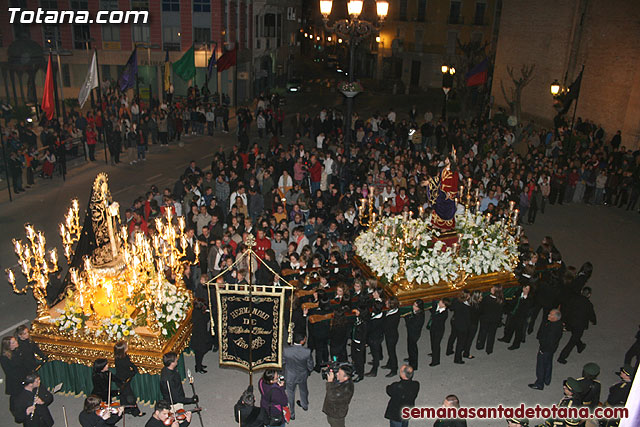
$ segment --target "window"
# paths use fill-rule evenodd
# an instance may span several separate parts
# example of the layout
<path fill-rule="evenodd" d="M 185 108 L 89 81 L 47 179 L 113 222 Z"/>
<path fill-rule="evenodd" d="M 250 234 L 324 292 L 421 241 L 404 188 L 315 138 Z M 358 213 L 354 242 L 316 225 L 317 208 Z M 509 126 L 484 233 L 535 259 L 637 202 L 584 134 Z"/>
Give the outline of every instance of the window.
<path fill-rule="evenodd" d="M 114 10 L 119 10 L 118 4 L 118 0 L 101 0 L 100 2 L 100 6 L 101 10 L 113 11 Z"/>
<path fill-rule="evenodd" d="M 458 36 L 458 32 L 456 31 L 448 31 L 447 36 L 446 54 L 449 55 L 455 55 Z"/>
<path fill-rule="evenodd" d="M 138 11 L 142 10 L 147 11 L 149 10 L 149 1 L 147 0 L 131 0 L 131 9 L 134 10 Z"/>
<path fill-rule="evenodd" d="M 180 8 L 179 9 L 180 4 L 179 0 L 162 0 L 162 11 L 165 12 L 179 12 Z"/>
<path fill-rule="evenodd" d="M 211 41 L 211 29 L 209 28 L 202 28 L 194 27 L 194 43 L 207 43 Z"/>
<path fill-rule="evenodd" d="M 474 20 L 474 25 L 484 25 L 484 17 L 486 9 L 486 3 L 478 1 L 477 0 L 476 5 Z"/>
<path fill-rule="evenodd" d="M 42 28 L 43 30 L 44 48 L 50 48 L 55 49 L 59 46 L 61 46 L 61 41 L 59 27 L 56 25 L 47 24 L 43 24 Z"/>
<path fill-rule="evenodd" d="M 450 5 L 449 24 L 460 24 L 462 23 L 460 18 L 461 6 L 461 2 L 457 0 L 451 0 Z"/>
<path fill-rule="evenodd" d="M 211 11 L 210 0 L 193 0 L 193 11 L 196 12 L 209 12 Z"/>
<path fill-rule="evenodd" d="M 116 42 L 120 41 L 120 29 L 118 25 L 102 25 L 103 41 L 108 42 Z"/>
<path fill-rule="evenodd" d="M 15 22 L 17 23 L 12 24 L 14 35 L 14 39 L 31 39 L 30 31 L 28 25 L 19 23 Z M 27 0 L 11 0 L 9 4 L 11 7 L 15 7 L 23 9 L 27 9 Z"/>
<path fill-rule="evenodd" d="M 268 13 L 264 15 L 263 37 L 275 37 L 276 17 L 276 15 L 272 13 Z"/>
<path fill-rule="evenodd" d="M 73 31 L 74 49 L 79 49 L 83 50 L 87 49 L 91 49 L 91 45 L 90 38 L 91 40 L 90 32 L 90 28 L 88 24 L 74 24 L 73 27 Z"/>
<path fill-rule="evenodd" d="M 71 0 L 70 6 L 71 5 L 71 10 L 88 10 L 88 0 Z"/>
<path fill-rule="evenodd" d="M 57 0 L 41 0 L 40 5 L 41 3 L 41 8 L 45 10 L 57 10 L 58 8 L 57 4 Z"/>
<path fill-rule="evenodd" d="M 296 11 L 295 7 L 288 7 L 287 10 L 287 20 L 291 21 L 295 21 L 296 19 Z"/>
<path fill-rule="evenodd" d="M 149 25 L 139 24 L 141 25 L 131 25 L 132 31 L 132 36 L 134 43 L 148 43 L 150 38 L 149 33 L 150 35 Z"/>
<path fill-rule="evenodd" d="M 425 22 L 426 20 L 426 16 L 427 0 L 418 0 L 418 5 L 417 20 L 420 22 Z"/>
<path fill-rule="evenodd" d="M 397 18 L 401 21 L 406 21 L 407 19 L 408 0 L 400 0 L 399 9 L 399 18 Z"/>
<path fill-rule="evenodd" d="M 178 27 L 165 26 L 163 29 L 163 50 L 167 50 L 178 51 L 180 50 L 180 38 L 178 35 L 180 28 Z"/>

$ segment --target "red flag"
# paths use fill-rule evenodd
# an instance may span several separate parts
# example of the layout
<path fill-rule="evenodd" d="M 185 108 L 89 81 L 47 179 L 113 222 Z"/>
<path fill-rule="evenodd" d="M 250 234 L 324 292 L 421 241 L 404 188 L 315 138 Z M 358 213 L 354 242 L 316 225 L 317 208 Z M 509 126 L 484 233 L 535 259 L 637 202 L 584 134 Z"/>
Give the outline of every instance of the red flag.
<path fill-rule="evenodd" d="M 217 72 L 221 72 L 231 67 L 236 65 L 237 54 L 237 50 L 235 47 L 233 50 L 225 52 L 222 56 L 218 58 L 217 63 Z"/>
<path fill-rule="evenodd" d="M 46 76 L 43 96 L 42 99 L 42 109 L 46 114 L 47 120 L 51 120 L 54 115 L 55 106 L 54 101 L 54 87 L 52 67 L 52 61 L 50 53 L 49 57 Z"/>

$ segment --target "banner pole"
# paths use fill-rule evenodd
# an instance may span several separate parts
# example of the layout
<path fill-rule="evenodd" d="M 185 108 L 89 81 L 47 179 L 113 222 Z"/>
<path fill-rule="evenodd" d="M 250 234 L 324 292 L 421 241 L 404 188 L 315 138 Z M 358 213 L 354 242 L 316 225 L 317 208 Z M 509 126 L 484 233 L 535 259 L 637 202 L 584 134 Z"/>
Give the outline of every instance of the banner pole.
<path fill-rule="evenodd" d="M 252 248 L 255 243 L 254 239 L 248 239 L 247 244 L 249 247 L 248 251 L 249 259 L 248 269 L 249 305 L 249 385 L 252 386 L 253 382 L 253 366 L 252 351 L 253 329 L 252 317 L 253 303 L 253 297 L 252 290 L 253 286 L 252 273 L 252 260 L 253 252 Z"/>

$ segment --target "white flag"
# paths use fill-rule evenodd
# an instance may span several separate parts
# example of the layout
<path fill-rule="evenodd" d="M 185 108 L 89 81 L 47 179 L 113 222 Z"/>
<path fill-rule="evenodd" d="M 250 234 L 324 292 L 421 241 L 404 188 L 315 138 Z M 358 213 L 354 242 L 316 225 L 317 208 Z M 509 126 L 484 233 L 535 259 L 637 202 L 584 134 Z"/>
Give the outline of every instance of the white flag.
<path fill-rule="evenodd" d="M 94 52 L 91 63 L 86 77 L 83 85 L 79 92 L 78 99 L 79 104 L 81 109 L 89 96 L 91 90 L 98 87 L 98 81 L 97 60 L 95 50 Z"/>

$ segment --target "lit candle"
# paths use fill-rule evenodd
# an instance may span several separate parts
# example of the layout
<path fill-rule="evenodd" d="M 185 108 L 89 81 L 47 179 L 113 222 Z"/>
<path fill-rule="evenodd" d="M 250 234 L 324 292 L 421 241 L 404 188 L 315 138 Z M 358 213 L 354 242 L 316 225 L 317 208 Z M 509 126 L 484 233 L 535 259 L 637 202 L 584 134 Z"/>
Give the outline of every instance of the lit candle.
<path fill-rule="evenodd" d="M 453 253 L 456 254 L 457 254 L 458 245 L 457 243 L 453 243 L 452 248 Z"/>
<path fill-rule="evenodd" d="M 419 214 L 422 219 L 424 212 L 424 209 L 421 205 L 419 208 Z"/>
<path fill-rule="evenodd" d="M 515 201 L 510 201 L 509 204 L 509 211 L 510 213 L 513 212 L 515 205 Z"/>
<path fill-rule="evenodd" d="M 478 200 L 476 203 L 476 212 L 480 212 L 480 203 L 482 203 Z"/>
<path fill-rule="evenodd" d="M 489 222 L 491 222 L 492 215 L 491 213 L 487 213 L 487 222 L 491 223 Z"/>
<path fill-rule="evenodd" d="M 513 223 L 514 227 L 516 225 L 518 220 L 519 210 L 517 209 L 515 209 L 513 217 Z"/>
<path fill-rule="evenodd" d="M 9 269 L 6 269 L 6 271 L 8 278 L 9 283 L 13 286 L 14 284 L 15 286 L 15 277 L 13 271 Z"/>
<path fill-rule="evenodd" d="M 522 226 L 518 226 L 517 228 L 517 232 L 516 237 L 520 237 L 522 230 Z"/>
<path fill-rule="evenodd" d="M 376 212 L 372 213 L 372 222 L 375 222 L 376 220 L 376 213 L 374 213 Z"/>
<path fill-rule="evenodd" d="M 411 211 L 409 211 L 409 218 L 412 219 L 413 217 L 413 212 Z"/>
<path fill-rule="evenodd" d="M 463 196 L 463 188 L 465 188 L 461 185 L 460 184 L 459 191 L 459 197 L 462 198 Z"/>

